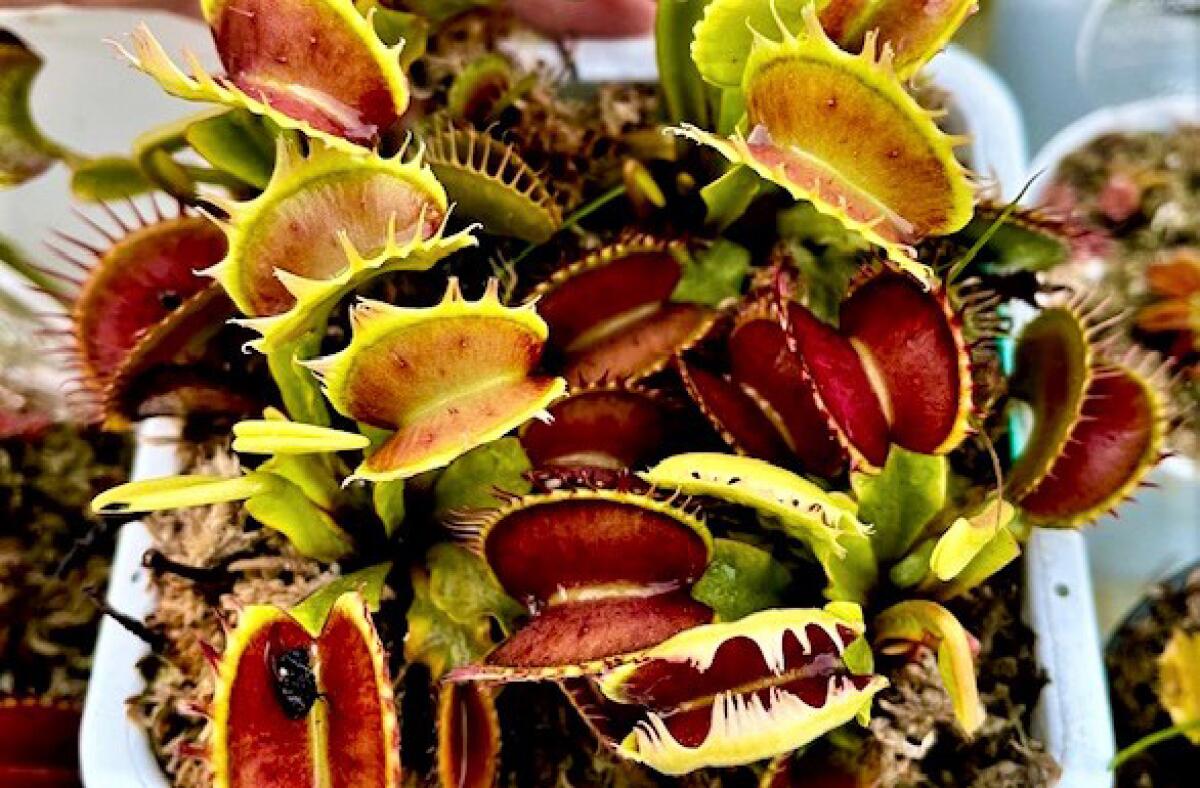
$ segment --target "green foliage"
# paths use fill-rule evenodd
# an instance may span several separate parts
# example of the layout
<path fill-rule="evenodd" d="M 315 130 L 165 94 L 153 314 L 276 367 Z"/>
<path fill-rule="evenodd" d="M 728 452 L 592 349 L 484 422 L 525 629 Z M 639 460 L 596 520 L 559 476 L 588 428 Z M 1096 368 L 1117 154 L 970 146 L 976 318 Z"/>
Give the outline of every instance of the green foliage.
<path fill-rule="evenodd" d="M 403 479 L 394 481 L 378 483 L 373 486 L 372 495 L 373 508 L 383 525 L 386 534 L 389 538 L 394 535 L 406 517 L 406 483 Z"/>
<path fill-rule="evenodd" d="M 889 578 L 893 585 L 900 589 L 910 589 L 921 583 L 930 575 L 930 560 L 937 541 L 931 538 L 923 540 L 910 552 L 892 566 L 889 572 Z"/>
<path fill-rule="evenodd" d="M 835 218 L 818 212 L 810 203 L 801 202 L 780 212 L 776 218 L 777 229 L 803 284 L 803 301 L 814 314 L 828 322 L 836 323 L 841 305 L 852 281 L 861 269 L 863 252 L 868 248 L 867 242 L 858 234 L 848 230 Z"/>
<path fill-rule="evenodd" d="M 228 478 L 193 475 L 175 476 L 129 483 L 112 488 L 98 496 L 92 502 L 93 511 L 102 514 L 129 514 L 244 501 L 247 513 L 265 526 L 281 533 L 305 556 L 330 563 L 346 555 L 352 547 L 350 539 L 329 514 L 338 491 L 336 481 L 319 470 L 312 457 L 277 457 L 243 476 Z"/>
<path fill-rule="evenodd" d="M 1021 554 L 1020 543 L 1010 526 L 1006 525 L 998 530 L 995 535 L 956 576 L 952 581 L 935 585 L 930 589 L 937 598 L 944 600 L 952 599 L 962 595 L 977 587 L 1017 558 Z"/>
<path fill-rule="evenodd" d="M 955 579 L 995 537 L 999 531 L 1010 523 L 1015 515 L 1015 509 L 1001 499 L 994 498 L 978 512 L 971 516 L 957 518 L 939 539 L 930 557 L 930 566 L 936 576 L 943 581 Z"/>
<path fill-rule="evenodd" d="M 672 301 L 697 303 L 715 307 L 723 302 L 740 295 L 750 268 L 751 256 L 747 249 L 723 238 L 719 238 L 709 246 L 689 256 L 684 266 L 683 275 L 672 295 Z"/>
<path fill-rule="evenodd" d="M 267 364 L 272 378 L 279 390 L 282 402 L 290 418 L 296 421 L 321 426 L 327 426 L 332 423 L 325 397 L 318 382 L 310 370 L 301 365 L 299 361 L 313 358 L 320 346 L 321 334 L 317 332 L 307 332 L 296 339 L 285 342 L 266 354 Z"/>
<path fill-rule="evenodd" d="M 422 17 L 439 24 L 463 13 L 479 8 L 491 7 L 498 4 L 498 0 L 405 0 L 405 4 Z"/>
<path fill-rule="evenodd" d="M 433 546 L 426 557 L 427 570 L 415 569 L 412 574 L 413 600 L 407 615 L 408 633 L 404 642 L 405 659 L 422 663 L 429 668 L 435 680 L 450 669 L 478 661 L 493 645 L 491 633 L 494 620 L 505 634 L 512 632 L 514 620 L 525 612 L 518 603 L 505 595 L 482 559 L 457 545 L 443 543 Z"/>
<path fill-rule="evenodd" d="M 1071 254 L 1070 244 L 1064 237 L 1034 223 L 1024 221 L 1016 212 L 1009 215 L 994 207 L 983 206 L 977 209 L 976 216 L 954 237 L 966 246 L 982 242 L 977 258 L 978 265 L 988 274 L 1007 275 L 1023 272 L 1039 272 L 1049 270 L 1068 261 Z"/>
<path fill-rule="evenodd" d="M 386 562 L 335 579 L 311 594 L 291 610 L 292 616 L 311 632 L 320 631 L 330 611 L 339 598 L 347 593 L 356 592 L 361 594 L 372 611 L 378 611 L 386 578 L 392 567 L 392 562 Z"/>
<path fill-rule="evenodd" d="M 755 172 L 748 167 L 741 165 L 736 165 L 727 170 L 721 177 L 701 189 L 701 195 L 706 207 L 706 222 L 719 230 L 724 230 L 742 216 L 759 193 L 763 182 Z"/>
<path fill-rule="evenodd" d="M 524 608 L 504 592 L 482 558 L 460 546 L 448 543 L 440 543 L 431 548 L 426 557 L 426 564 L 429 572 L 431 600 L 459 625 L 476 625 L 480 619 L 493 619 L 507 636 L 514 630 L 514 621 L 525 613 Z"/>
<path fill-rule="evenodd" d="M 204 117 L 189 124 L 184 133 L 187 143 L 202 157 L 214 167 L 258 189 L 265 189 L 272 173 L 275 161 L 275 138 L 278 132 L 268 120 L 258 117 L 243 109 L 235 109 L 212 116 Z"/>
<path fill-rule="evenodd" d="M 937 603 L 923 600 L 908 600 L 892 606 L 879 615 L 874 622 L 874 638 L 877 645 L 900 641 L 936 647 L 939 672 L 953 705 L 957 721 L 968 736 L 973 736 L 986 720 L 986 712 L 979 698 L 974 667 L 972 638 L 950 612 Z"/>
<path fill-rule="evenodd" d="M 488 621 L 482 618 L 467 624 L 457 623 L 446 611 L 435 603 L 431 594 L 429 577 L 423 570 L 415 569 L 412 574 L 413 599 L 407 614 L 407 634 L 404 640 L 404 656 L 406 661 L 421 663 L 428 667 L 434 680 L 439 679 L 446 671 L 479 660 L 492 646 Z"/>
<path fill-rule="evenodd" d="M 826 544 L 813 544 L 813 552 L 825 571 L 828 582 L 825 592 L 826 597 L 832 601 L 844 601 L 865 604 L 878 581 L 878 562 L 870 536 L 851 531 L 840 536 L 839 543 L 844 551 L 839 557 Z"/>
<path fill-rule="evenodd" d="M 715 539 L 712 561 L 702 578 L 692 589 L 692 596 L 715 610 L 719 621 L 733 621 L 762 610 L 780 606 L 783 592 L 791 582 L 790 572 L 767 551 L 743 542 L 730 539 Z"/>
<path fill-rule="evenodd" d="M 460 510 L 495 508 L 503 502 L 493 493 L 498 490 L 517 495 L 527 494 L 532 487 L 524 475 L 533 468 L 518 439 L 509 437 L 477 447 L 452 462 L 439 477 L 435 485 L 435 510 L 442 516 Z"/>
<path fill-rule="evenodd" d="M 119 156 L 105 156 L 86 161 L 78 165 L 73 171 L 71 179 L 71 190 L 76 198 L 89 202 L 100 202 L 121 199 L 152 191 L 155 187 L 145 176 L 135 162 L 127 158 Z"/>
<path fill-rule="evenodd" d="M 713 92 L 704 82 L 690 53 L 694 27 L 701 18 L 710 0 L 664 0 L 658 4 L 655 30 L 657 61 L 661 88 L 668 118 L 673 123 L 687 122 L 702 126 L 708 126 L 712 115 L 711 98 Z"/>
<path fill-rule="evenodd" d="M 859 504 L 859 517 L 874 526 L 872 540 L 877 556 L 884 561 L 896 560 L 908 551 L 921 536 L 924 528 L 946 504 L 948 465 L 944 457 L 917 454 L 893 445 L 883 470 L 878 474 L 854 473 L 850 479 Z"/>
<path fill-rule="evenodd" d="M 793 33 L 802 29 L 802 10 L 814 0 L 784 3 L 767 0 L 713 0 L 705 9 L 702 20 L 695 30 L 695 40 L 692 46 L 692 56 L 702 76 L 713 84 L 728 88 L 740 88 L 753 41 L 753 34 L 757 32 L 773 40 L 779 40 L 783 35 L 779 28 L 780 21 Z"/>
<path fill-rule="evenodd" d="M 393 46 L 403 40 L 404 46 L 400 58 L 401 67 L 406 69 L 425 53 L 430 29 L 429 20 L 423 16 L 390 8 L 383 4 L 378 0 L 356 0 L 356 9 L 365 16 L 374 13 L 371 17 L 375 32 L 383 43 Z M 454 2 L 446 5 L 454 6 Z"/>

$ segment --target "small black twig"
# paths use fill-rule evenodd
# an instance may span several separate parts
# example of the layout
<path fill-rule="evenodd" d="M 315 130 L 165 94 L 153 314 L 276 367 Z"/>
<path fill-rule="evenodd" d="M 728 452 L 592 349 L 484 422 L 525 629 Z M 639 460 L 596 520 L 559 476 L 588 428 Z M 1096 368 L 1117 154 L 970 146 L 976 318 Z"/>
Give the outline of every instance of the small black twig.
<path fill-rule="evenodd" d="M 106 601 L 94 587 L 84 588 L 84 592 L 101 613 L 110 617 L 123 628 L 147 644 L 153 653 L 162 654 L 166 648 L 166 641 L 163 636 L 153 631 L 142 622 L 129 615 L 116 610 Z"/>

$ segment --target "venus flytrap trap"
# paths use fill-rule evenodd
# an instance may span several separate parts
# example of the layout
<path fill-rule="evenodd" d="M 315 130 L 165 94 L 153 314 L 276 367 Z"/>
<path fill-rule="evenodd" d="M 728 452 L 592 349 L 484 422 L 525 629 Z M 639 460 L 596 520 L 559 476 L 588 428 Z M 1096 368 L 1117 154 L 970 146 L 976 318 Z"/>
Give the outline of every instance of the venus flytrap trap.
<path fill-rule="evenodd" d="M 739 78 L 747 112 L 742 129 L 726 140 L 694 126 L 682 126 L 679 133 L 713 147 L 733 163 L 748 166 L 765 179 L 832 216 L 886 251 L 890 260 L 928 282 L 928 273 L 913 257 L 910 246 L 926 235 L 953 232 L 968 222 L 971 209 L 971 183 L 953 154 L 954 139 L 942 133 L 927 112 L 907 93 L 894 70 L 893 49 L 885 44 L 879 55 L 877 33 L 867 33 L 860 56 L 846 53 L 828 38 L 812 5 L 804 5 L 801 30 L 795 33 L 770 5 L 781 41 L 765 37 L 775 32 L 755 30 Z M 700 38 L 710 17 L 697 26 L 697 43 L 693 53 L 702 69 L 710 56 Z M 850 122 L 860 133 L 851 139 L 838 133 Z M 744 12 L 728 23 L 731 28 L 748 25 Z M 721 29 L 725 44 L 724 26 L 714 19 L 710 26 Z M 714 15 L 721 3 L 709 6 Z"/>
<path fill-rule="evenodd" d="M 562 373 L 573 386 L 625 380 L 637 381 L 663 369 L 671 359 L 701 341 L 714 325 L 718 313 L 706 305 L 673 300 L 687 270 L 679 246 L 647 235 L 619 241 L 560 269 L 533 291 L 538 300 L 537 310 L 549 324 L 551 344 L 562 359 Z"/>
<path fill-rule="evenodd" d="M 786 753 L 857 717 L 866 722 L 873 696 L 887 684 L 886 679 L 848 664 L 850 644 L 862 637 L 861 611 L 841 603 L 824 610 L 770 610 L 727 624 L 713 624 L 688 630 L 647 651 L 638 662 L 609 671 L 600 682 L 601 690 L 611 699 L 646 708 L 646 716 L 618 746 L 618 752 L 667 774 L 686 774 L 700 767 L 734 765 Z"/>
<path fill-rule="evenodd" d="M 214 785 L 224 788 L 238 788 L 278 783 L 283 775 L 290 785 L 327 786 L 351 773 L 363 784 L 391 788 L 400 785 L 399 733 L 386 658 L 365 602 L 359 594 L 351 592 L 338 598 L 314 628 L 278 607 L 257 606 L 244 609 L 220 659 L 213 708 L 212 756 Z M 363 692 L 363 681 L 372 683 L 370 692 Z"/>
<path fill-rule="evenodd" d="M 193 473 L 116 487 L 94 500 L 97 511 L 121 515 L 232 502 L 291 545 L 272 547 L 335 578 L 301 607 L 247 606 L 227 636 L 210 720 L 197 728 L 190 767 L 226 786 L 392 786 L 408 780 L 484 788 L 523 775 L 530 784 L 582 784 L 644 767 L 704 784 L 750 778 L 780 788 L 812 768 L 869 776 L 874 697 L 900 705 L 901 662 L 937 655 L 928 688 L 948 699 L 962 740 L 990 735 L 976 671 L 989 669 L 962 601 L 987 594 L 1033 524 L 1080 525 L 1121 499 L 1155 462 L 1166 421 L 1150 362 L 1123 355 L 1079 301 L 1049 306 L 1021 335 L 1014 377 L 1003 374 L 995 341 L 1006 327 L 998 293 L 1037 296 L 1036 271 L 1056 264 L 1077 237 L 1042 216 L 980 205 L 956 144 L 905 85 L 960 26 L 973 4 L 956 0 L 919 15 L 906 2 L 723 0 L 659 3 L 662 112 L 647 91 L 625 85 L 569 102 L 543 72 L 526 73 L 497 47 L 511 21 L 487 3 L 407 3 L 401 12 L 368 0 L 211 0 L 203 4 L 225 75 L 176 67 L 146 30 L 135 32 L 130 60 L 170 92 L 212 108 L 141 139 L 129 161 L 142 185 L 164 190 L 189 207 L 105 234 L 89 273 L 72 310 L 88 398 L 113 427 L 150 412 L 223 414 L 244 467 L 231 477 Z M 433 757 L 399 741 L 393 674 L 414 694 L 438 698 L 427 721 L 405 706 L 403 725 L 436 728 Z M 990 448 L 1007 436 L 1003 413 L 1023 397 L 1036 415 L 1029 448 L 1016 460 Z M 509 736 L 511 702 L 555 736 L 577 712 L 591 738 Z M 27 176 L 44 165 L 20 128 L 0 138 Z M 195 362 L 220 357 L 219 390 Z M 186 788 L 179 758 L 163 758 Z"/>
<path fill-rule="evenodd" d="M 538 415 L 566 390 L 563 379 L 533 374 L 548 332 L 545 324 L 530 305 L 512 308 L 499 304 L 497 280 L 490 280 L 485 294 L 476 302 L 465 301 L 455 278 L 450 279 L 443 301 L 435 307 L 419 309 L 397 307 L 377 301 L 362 301 L 351 310 L 352 339 L 349 346 L 338 354 L 305 363 L 318 375 L 334 408 L 345 417 L 395 432 L 362 462 L 353 477 L 381 482 L 404 478 L 441 467 L 473 447 L 499 438 Z"/>
<path fill-rule="evenodd" d="M 409 104 L 408 81 L 398 62 L 402 44 L 390 49 L 381 42 L 368 19 L 361 16 L 351 3 L 340 0 L 264 0 L 250 4 L 225 1 L 203 3 L 226 74 L 220 78 L 210 75 L 192 53 L 185 53 L 189 74 L 176 66 L 145 25 L 133 33 L 133 51 L 120 50 L 132 64 L 155 79 L 166 92 L 184 99 L 246 109 L 280 126 L 354 153 L 356 146 L 374 146 L 382 132 L 394 125 Z M 312 46 L 314 38 L 324 45 Z"/>
<path fill-rule="evenodd" d="M 1014 467 L 1008 485 L 1032 522 L 1067 526 L 1092 521 L 1134 492 L 1150 468 L 1161 459 L 1169 419 L 1165 395 L 1165 363 L 1144 351 L 1114 347 L 1105 325 L 1103 305 L 1078 296 L 1067 303 L 1046 308 L 1020 335 L 1017 347 L 1017 368 L 1013 381 L 1014 390 L 1026 398 L 1034 414 L 1034 429 L 1029 448 Z"/>
<path fill-rule="evenodd" d="M 481 223 L 492 232 L 498 232 L 533 243 L 543 243 L 562 226 L 562 210 L 544 181 L 522 158 L 513 145 L 504 143 L 471 127 L 457 126 L 450 122 L 447 126 L 433 129 L 421 137 L 426 141 L 428 164 L 465 216 Z"/>

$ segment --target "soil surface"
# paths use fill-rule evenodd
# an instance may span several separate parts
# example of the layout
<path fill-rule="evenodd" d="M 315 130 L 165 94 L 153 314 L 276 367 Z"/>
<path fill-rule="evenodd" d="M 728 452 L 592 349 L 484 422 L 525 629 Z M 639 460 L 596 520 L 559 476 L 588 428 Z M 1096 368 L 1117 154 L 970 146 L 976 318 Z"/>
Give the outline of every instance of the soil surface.
<path fill-rule="evenodd" d="M 1147 735 L 1172 726 L 1172 720 L 1159 702 L 1157 684 L 1158 660 L 1174 630 L 1179 627 L 1192 631 L 1200 630 L 1200 568 L 1194 568 L 1153 589 L 1146 601 L 1136 609 L 1113 637 L 1107 649 L 1106 658 L 1117 743 L 1119 749 L 1133 744 Z M 1117 785 L 1121 788 L 1171 788 L 1196 785 L 1196 776 L 1200 767 L 1200 749 L 1184 737 L 1178 737 L 1153 747 L 1124 765 L 1118 774 Z"/>
<path fill-rule="evenodd" d="M 121 437 L 80 431 L 60 424 L 37 437 L 0 440 L 0 695 L 33 695 L 82 701 L 85 690 L 100 613 L 88 594 L 102 596 L 107 582 L 113 536 L 102 522 L 85 511 L 93 495 L 124 480 L 129 456 L 127 441 Z"/>

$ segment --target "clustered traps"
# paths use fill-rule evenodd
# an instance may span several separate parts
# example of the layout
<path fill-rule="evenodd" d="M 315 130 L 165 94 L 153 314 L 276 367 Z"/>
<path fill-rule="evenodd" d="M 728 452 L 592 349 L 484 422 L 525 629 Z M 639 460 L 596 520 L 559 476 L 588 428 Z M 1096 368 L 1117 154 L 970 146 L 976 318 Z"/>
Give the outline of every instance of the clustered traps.
<path fill-rule="evenodd" d="M 935 657 L 937 681 L 964 741 L 981 734 L 988 715 L 977 684 L 978 641 L 951 610 L 1015 561 L 1031 526 L 1074 527 L 1121 503 L 1157 461 L 1168 420 L 1157 362 L 1107 338 L 1103 306 L 1044 294 L 1017 254 L 1054 235 L 1052 224 L 989 202 L 912 81 L 974 6 L 952 1 L 917 16 L 905 2 L 665 1 L 658 11 L 661 92 L 612 85 L 589 97 L 544 71 L 525 72 L 498 47 L 512 21 L 491 3 L 382 5 L 371 0 L 203 2 L 223 71 L 210 75 L 186 52 L 182 69 L 143 27 L 124 56 L 173 95 L 209 106 L 203 114 L 145 136 L 132 157 L 83 162 L 41 136 L 25 112 L 6 131 L 4 177 L 18 181 L 64 159 L 85 200 L 163 192 L 180 205 L 113 226 L 87 214 L 98 239 L 62 238 L 83 279 L 64 299 L 86 413 L 116 428 L 149 414 L 176 413 L 231 441 L 242 466 L 235 476 L 200 472 L 113 487 L 92 504 L 110 516 L 235 503 L 253 525 L 336 578 L 292 609 L 262 604 L 239 609 L 206 651 L 213 694 L 185 699 L 201 722 L 186 754 L 219 786 L 397 786 L 410 779 L 484 788 L 525 765 L 509 760 L 504 694 L 543 684 L 589 733 L 541 776 L 551 783 L 597 758 L 619 772 L 794 786 L 818 763 L 871 778 L 862 731 L 890 682 L 882 663 Z M 1015 340 L 1015 369 L 1007 370 L 997 344 L 1008 327 L 1000 292 L 1042 308 Z M 417 694 L 433 693 L 434 758 L 399 736 L 421 721 Z M 1009 450 L 1011 411 L 1029 409 L 1034 427 L 1019 459 Z M 9 56 L 32 62 L 20 41 L 2 41 Z"/>

